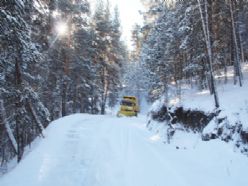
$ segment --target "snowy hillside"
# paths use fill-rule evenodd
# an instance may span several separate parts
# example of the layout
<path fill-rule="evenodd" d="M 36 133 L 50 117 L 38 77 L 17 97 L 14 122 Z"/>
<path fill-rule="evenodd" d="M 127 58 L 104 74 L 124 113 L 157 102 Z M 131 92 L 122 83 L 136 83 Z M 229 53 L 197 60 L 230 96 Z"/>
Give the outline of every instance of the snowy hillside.
<path fill-rule="evenodd" d="M 22 160 L 18 166 L 7 174 L 0 178 L 0 186 L 52 186 L 56 185 L 65 186 L 160 186 L 168 185 L 173 186 L 210 186 L 214 185 L 223 186 L 248 185 L 248 181 L 246 178 L 248 161 L 247 157 L 233 151 L 229 144 L 216 140 L 209 142 L 203 142 L 198 140 L 198 136 L 188 133 L 187 135 L 178 133 L 174 141 L 175 144 L 180 144 L 180 146 L 166 145 L 160 140 L 159 136 L 155 135 L 147 130 L 146 125 L 146 119 L 143 115 L 137 118 L 118 118 L 111 116 L 95 116 L 78 114 L 60 119 L 50 124 L 46 132 L 46 138 L 40 142 L 34 150 Z"/>
<path fill-rule="evenodd" d="M 224 79 L 221 75 L 217 77 L 218 94 L 220 102 L 220 108 L 222 116 L 228 116 L 230 123 L 234 123 L 239 120 L 240 120 L 244 127 L 248 129 L 248 99 L 247 95 L 248 91 L 248 64 L 243 65 L 244 77 L 245 79 L 243 83 L 243 87 L 239 87 L 239 85 L 233 85 L 233 74 L 232 69 L 229 70 L 228 75 L 229 79 L 227 84 L 223 84 Z M 189 90 L 185 89 L 180 103 L 177 99 L 171 99 L 171 104 L 176 103 L 181 105 L 185 108 L 196 109 L 201 110 L 206 112 L 210 112 L 214 110 L 214 101 L 213 96 L 210 95 L 208 90 L 199 92 L 199 91 Z"/>
<path fill-rule="evenodd" d="M 229 69 L 227 74 L 228 80 L 226 84 L 224 84 L 224 78 L 223 73 L 216 77 L 218 80 L 217 88 L 220 102 L 220 107 L 217 112 L 214 105 L 214 98 L 210 95 L 209 91 L 199 91 L 190 87 L 186 86 L 184 87 L 182 92 L 181 99 L 177 97 L 170 99 L 168 107 L 172 113 L 178 108 L 183 108 L 187 112 L 195 111 L 198 112 L 202 112 L 207 117 L 213 113 L 218 115 L 212 119 L 210 123 L 206 126 L 201 126 L 205 129 L 200 130 L 203 140 L 208 140 L 212 139 L 219 138 L 227 142 L 231 142 L 237 147 L 241 147 L 241 152 L 247 154 L 248 132 L 248 99 L 247 95 L 248 89 L 248 64 L 244 63 L 242 68 L 244 77 L 243 86 L 241 87 L 233 84 L 233 73 L 232 68 Z M 166 130 L 173 130 L 173 135 L 178 133 L 177 130 L 183 130 L 182 126 L 178 126 L 178 124 L 172 125 L 172 129 L 168 129 L 168 126 L 161 125 L 161 123 L 152 122 L 149 126 L 150 129 L 156 131 L 162 135 L 166 142 L 169 134 Z M 157 112 L 163 107 L 164 103 L 164 97 L 155 103 L 152 108 L 150 112 Z M 176 137 L 171 137 L 172 141 Z"/>

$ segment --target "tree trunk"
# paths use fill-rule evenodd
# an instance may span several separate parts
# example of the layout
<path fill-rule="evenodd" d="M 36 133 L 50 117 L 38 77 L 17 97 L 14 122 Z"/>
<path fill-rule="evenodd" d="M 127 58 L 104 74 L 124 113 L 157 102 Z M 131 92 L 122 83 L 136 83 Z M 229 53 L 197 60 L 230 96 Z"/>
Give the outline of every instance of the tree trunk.
<path fill-rule="evenodd" d="M 23 146 L 22 141 L 23 143 L 22 137 L 23 139 L 23 133 L 20 126 L 22 122 L 21 116 L 22 110 L 21 112 L 22 106 L 24 104 L 22 104 L 20 92 L 22 92 L 22 82 L 21 71 L 19 63 L 17 57 L 16 59 L 15 68 L 15 72 L 16 88 L 17 92 L 16 103 L 15 102 L 16 108 L 16 114 L 15 118 L 16 124 L 16 133 L 17 151 L 17 162 L 20 162 L 21 159 L 23 154 Z"/>
<path fill-rule="evenodd" d="M 36 125 L 39 131 L 40 135 L 44 138 L 44 133 L 43 135 L 44 127 L 41 122 L 34 109 L 31 102 L 29 100 L 28 105 L 28 107 L 30 111 L 30 113 L 31 113 L 33 117 L 36 122 Z"/>
<path fill-rule="evenodd" d="M 101 114 L 104 115 L 105 113 L 106 102 L 107 100 L 109 88 L 108 76 L 106 67 L 103 67 L 102 76 L 102 86 L 103 88 L 101 98 Z"/>
<path fill-rule="evenodd" d="M 62 96 L 61 103 L 62 105 L 61 104 L 62 108 L 62 117 L 66 116 L 67 114 L 66 110 L 67 96 L 67 82 L 64 81 L 62 87 L 63 85 L 62 90 Z"/>
<path fill-rule="evenodd" d="M 226 56 L 224 59 L 224 68 L 225 80 L 224 81 L 226 85 L 228 81 L 227 72 L 227 67 Z"/>
<path fill-rule="evenodd" d="M 3 100 L 0 100 L 0 104 L 1 118 L 3 122 L 4 128 L 10 141 L 13 148 L 16 154 L 17 154 L 18 150 L 17 143 L 13 133 L 11 129 L 8 121 L 6 117 L 6 114 L 3 102 Z"/>
<path fill-rule="evenodd" d="M 214 97 L 215 103 L 215 107 L 218 108 L 219 106 L 219 101 L 217 92 L 216 88 L 215 81 L 213 73 L 213 60 L 211 39 L 210 34 L 209 21 L 208 4 L 207 0 L 204 0 L 205 18 L 204 20 L 204 17 L 202 9 L 200 0 L 198 0 L 199 9 L 200 11 L 202 24 L 205 40 L 205 41 L 207 48 L 209 64 L 209 70 L 210 80 L 210 84 Z"/>
<path fill-rule="evenodd" d="M 240 50 L 241 54 L 241 62 L 244 62 L 245 61 L 244 54 L 244 50 L 242 42 L 242 37 L 240 31 L 239 33 L 240 47 L 241 52 Z"/>
<path fill-rule="evenodd" d="M 239 55 L 239 51 L 237 38 L 236 33 L 236 29 L 234 17 L 233 8 L 232 0 L 229 0 L 229 4 L 231 17 L 232 30 L 234 46 L 235 47 L 235 51 L 234 68 L 234 82 L 236 85 L 236 80 L 238 76 L 239 84 L 241 87 L 242 85 L 242 81 L 241 68 Z"/>

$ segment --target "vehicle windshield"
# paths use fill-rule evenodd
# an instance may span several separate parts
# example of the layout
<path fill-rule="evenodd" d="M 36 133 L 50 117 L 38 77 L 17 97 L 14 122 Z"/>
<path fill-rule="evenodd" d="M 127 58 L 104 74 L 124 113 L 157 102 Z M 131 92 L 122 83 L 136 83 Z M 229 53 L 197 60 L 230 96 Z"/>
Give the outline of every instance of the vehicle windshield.
<path fill-rule="evenodd" d="M 134 106 L 134 103 L 127 100 L 122 100 L 121 105 L 128 106 Z"/>

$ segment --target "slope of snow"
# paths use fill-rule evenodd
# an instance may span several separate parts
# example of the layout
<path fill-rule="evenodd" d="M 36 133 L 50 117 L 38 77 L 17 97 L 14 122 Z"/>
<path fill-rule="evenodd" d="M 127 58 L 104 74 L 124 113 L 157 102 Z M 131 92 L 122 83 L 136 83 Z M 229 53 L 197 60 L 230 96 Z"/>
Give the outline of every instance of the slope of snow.
<path fill-rule="evenodd" d="M 53 186 L 55 185 L 64 186 L 163 186 L 167 185 L 174 186 L 210 186 L 214 185 L 223 186 L 248 185 L 248 181 L 246 177 L 248 168 L 248 158 L 239 153 L 235 153 L 229 145 L 218 140 L 214 140 L 209 142 L 203 142 L 198 139 L 198 135 L 193 134 L 177 133 L 172 145 L 165 145 L 159 134 L 154 134 L 146 130 L 146 119 L 143 115 L 136 118 L 118 118 L 111 116 L 94 116 L 78 114 L 60 119 L 52 123 L 46 131 L 46 136 L 34 150 L 22 160 L 18 166 L 10 172 L 0 178 L 0 186 Z"/>
<path fill-rule="evenodd" d="M 238 83 L 237 85 L 233 85 L 233 70 L 231 67 L 228 71 L 228 83 L 224 85 L 224 79 L 223 74 L 216 76 L 217 82 L 217 87 L 219 100 L 220 104 L 221 116 L 226 117 L 227 116 L 229 121 L 231 125 L 235 125 L 236 122 L 241 122 L 244 128 L 244 129 L 248 130 L 248 71 L 248 64 L 246 63 L 242 65 L 242 68 L 244 75 L 243 87 L 239 87 Z M 201 91 L 193 90 L 189 87 L 185 86 L 183 89 L 182 95 L 180 100 L 176 97 L 170 100 L 170 105 L 175 106 L 182 106 L 186 109 L 191 109 L 200 110 L 206 112 L 206 113 L 211 112 L 215 109 L 214 101 L 214 97 L 210 94 L 208 90 Z M 158 109 L 164 101 L 159 101 L 153 106 L 153 110 Z"/>
<path fill-rule="evenodd" d="M 239 119 L 244 122 L 241 123 L 247 123 L 247 127 L 248 125 L 248 96 L 247 98 L 248 90 L 248 81 L 244 81 L 243 87 L 236 86 L 231 84 L 231 83 L 226 85 L 222 85 L 218 87 L 218 92 L 220 103 L 220 108 L 223 112 L 224 114 L 229 116 L 229 117 L 233 122 L 238 120 Z M 183 103 L 184 108 L 188 108 L 202 110 L 206 112 L 210 112 L 214 110 L 214 100 L 212 95 L 211 97 L 208 91 L 201 91 L 203 92 L 199 92 L 184 96 L 182 101 Z M 238 118 L 240 114 L 241 118 Z"/>

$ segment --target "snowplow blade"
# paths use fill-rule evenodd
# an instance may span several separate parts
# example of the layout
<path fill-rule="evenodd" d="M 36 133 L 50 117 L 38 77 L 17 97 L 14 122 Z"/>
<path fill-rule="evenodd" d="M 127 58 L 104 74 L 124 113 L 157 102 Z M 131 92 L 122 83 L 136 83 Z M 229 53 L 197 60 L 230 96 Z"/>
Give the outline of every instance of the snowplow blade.
<path fill-rule="evenodd" d="M 130 117 L 133 116 L 137 116 L 137 112 L 131 111 L 120 111 L 117 113 L 117 117 L 121 117 L 126 116 Z"/>

